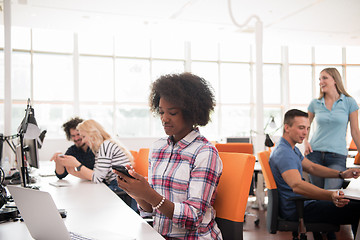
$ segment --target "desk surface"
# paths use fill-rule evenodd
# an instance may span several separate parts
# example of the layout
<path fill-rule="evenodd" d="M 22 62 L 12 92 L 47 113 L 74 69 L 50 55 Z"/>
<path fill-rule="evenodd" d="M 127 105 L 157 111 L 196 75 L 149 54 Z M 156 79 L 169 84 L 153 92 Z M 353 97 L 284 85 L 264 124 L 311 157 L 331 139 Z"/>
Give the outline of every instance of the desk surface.
<path fill-rule="evenodd" d="M 89 181 L 79 179 L 69 175 L 64 181 L 68 182 L 70 186 L 64 187 L 56 187 L 49 184 L 51 182 L 57 181 L 57 177 L 40 177 L 36 185 L 40 186 L 40 190 L 49 192 L 52 196 L 58 209 L 64 208 L 67 212 L 67 216 L 64 220 L 68 230 L 88 236 L 97 239 L 127 239 L 152 240 L 163 239 L 163 237 L 156 231 L 144 220 L 128 206 L 114 193 L 104 184 L 96 184 Z M 0 223 L 0 239 L 12 239 L 17 240 L 32 239 L 24 223 L 19 221 L 17 222 Z"/>

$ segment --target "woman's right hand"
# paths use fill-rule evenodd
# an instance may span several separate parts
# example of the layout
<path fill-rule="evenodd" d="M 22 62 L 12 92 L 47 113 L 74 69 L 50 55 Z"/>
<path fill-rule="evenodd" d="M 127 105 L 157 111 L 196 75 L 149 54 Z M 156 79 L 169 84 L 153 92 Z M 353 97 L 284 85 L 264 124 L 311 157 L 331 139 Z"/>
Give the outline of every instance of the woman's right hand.
<path fill-rule="evenodd" d="M 312 152 L 313 152 L 312 148 L 310 144 L 307 140 L 304 140 L 305 151 L 305 155 L 307 155 Z"/>

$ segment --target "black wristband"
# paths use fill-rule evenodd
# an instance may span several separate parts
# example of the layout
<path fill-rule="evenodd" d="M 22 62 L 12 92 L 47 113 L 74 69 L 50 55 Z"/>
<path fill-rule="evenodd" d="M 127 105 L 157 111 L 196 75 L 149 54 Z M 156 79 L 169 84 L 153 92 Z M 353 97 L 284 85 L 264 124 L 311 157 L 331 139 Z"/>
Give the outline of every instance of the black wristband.
<path fill-rule="evenodd" d="M 82 166 L 83 166 L 82 162 L 77 168 L 76 166 L 76 171 L 80 171 Z"/>
<path fill-rule="evenodd" d="M 340 171 L 339 172 L 339 178 L 344 179 L 343 175 L 341 174 L 344 172 Z"/>

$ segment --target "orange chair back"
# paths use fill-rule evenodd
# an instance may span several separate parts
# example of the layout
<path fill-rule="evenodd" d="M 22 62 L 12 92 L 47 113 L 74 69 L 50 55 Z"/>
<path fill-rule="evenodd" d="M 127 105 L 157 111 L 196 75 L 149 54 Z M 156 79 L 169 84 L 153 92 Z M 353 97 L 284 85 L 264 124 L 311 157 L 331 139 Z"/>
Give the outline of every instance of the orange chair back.
<path fill-rule="evenodd" d="M 253 154 L 253 144 L 249 143 L 219 143 L 215 144 L 216 149 L 217 147 L 218 152 L 229 152 L 242 153 Z"/>
<path fill-rule="evenodd" d="M 241 153 L 218 152 L 223 164 L 223 171 L 219 181 L 216 198 L 214 205 L 216 212 L 216 217 L 237 222 L 244 222 L 244 217 L 252 178 L 254 170 L 255 160 L 255 156 L 253 155 Z"/>
<path fill-rule="evenodd" d="M 357 150 L 357 146 L 355 144 L 353 138 L 349 146 L 349 150 L 357 151 L 355 150 Z"/>
<path fill-rule="evenodd" d="M 135 159 L 137 158 L 138 154 L 138 152 L 134 150 L 129 150 L 133 157 L 135 163 Z"/>
<path fill-rule="evenodd" d="M 135 163 L 134 166 L 135 171 L 145 177 L 149 176 L 148 175 L 148 166 L 149 150 L 150 152 L 149 148 L 140 148 L 138 152 L 137 156 L 134 160 Z"/>
<path fill-rule="evenodd" d="M 270 153 L 269 151 L 263 151 L 258 153 L 258 159 L 260 163 L 263 175 L 265 180 L 266 186 L 269 189 L 276 189 L 277 187 L 276 183 L 273 176 L 269 163 Z"/>
<path fill-rule="evenodd" d="M 357 153 L 354 160 L 354 164 L 359 165 L 360 165 L 360 157 L 359 153 Z"/>

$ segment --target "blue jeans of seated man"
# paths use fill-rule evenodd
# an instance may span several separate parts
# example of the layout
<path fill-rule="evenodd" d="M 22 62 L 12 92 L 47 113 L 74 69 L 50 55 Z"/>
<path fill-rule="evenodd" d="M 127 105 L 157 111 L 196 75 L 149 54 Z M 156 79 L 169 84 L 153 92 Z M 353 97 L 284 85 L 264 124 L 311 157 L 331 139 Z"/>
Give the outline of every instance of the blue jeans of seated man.
<path fill-rule="evenodd" d="M 113 192 L 114 192 L 128 205 L 136 212 L 138 212 L 137 203 L 135 200 L 128 195 L 127 195 L 125 191 L 120 188 L 117 183 L 117 180 L 115 179 L 113 180 L 112 180 L 108 186 Z"/>
<path fill-rule="evenodd" d="M 313 152 L 307 155 L 306 157 L 311 161 L 315 163 L 329 168 L 334 169 L 341 171 L 345 171 L 346 169 L 346 156 L 344 155 L 339 154 L 330 152 L 326 152 L 314 151 Z M 323 178 L 319 177 L 309 174 L 311 183 L 321 188 L 328 189 L 337 189 L 341 188 L 343 183 L 343 179 L 337 178 Z"/>

